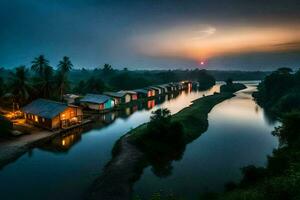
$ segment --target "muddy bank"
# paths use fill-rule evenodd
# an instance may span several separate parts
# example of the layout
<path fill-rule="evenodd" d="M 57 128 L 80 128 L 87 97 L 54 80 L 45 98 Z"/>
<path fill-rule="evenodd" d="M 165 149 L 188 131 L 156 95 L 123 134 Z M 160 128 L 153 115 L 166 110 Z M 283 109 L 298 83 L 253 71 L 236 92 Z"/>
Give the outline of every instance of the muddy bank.
<path fill-rule="evenodd" d="M 129 139 L 129 135 L 125 135 L 116 143 L 118 152 L 113 158 L 106 166 L 103 171 L 102 175 L 95 181 L 89 190 L 87 194 L 86 199 L 93 200 L 99 199 L 104 200 L 132 200 L 132 187 L 135 181 L 138 180 L 142 172 L 145 160 L 144 155 L 136 146 L 130 143 Z"/>

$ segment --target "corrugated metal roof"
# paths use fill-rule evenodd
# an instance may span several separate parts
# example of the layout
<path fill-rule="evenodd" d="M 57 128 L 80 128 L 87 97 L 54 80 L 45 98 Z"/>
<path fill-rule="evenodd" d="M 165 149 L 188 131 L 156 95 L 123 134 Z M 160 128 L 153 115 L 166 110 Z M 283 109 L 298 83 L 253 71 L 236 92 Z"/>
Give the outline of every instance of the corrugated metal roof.
<path fill-rule="evenodd" d="M 104 94 L 109 96 L 114 97 L 121 98 L 126 95 L 126 93 L 114 92 L 104 92 Z"/>
<path fill-rule="evenodd" d="M 137 90 L 133 90 L 138 93 L 142 93 L 147 94 L 149 92 L 147 90 L 143 89 L 135 89 Z"/>
<path fill-rule="evenodd" d="M 67 98 L 72 98 L 73 99 L 78 98 L 81 96 L 74 94 L 66 94 L 62 97 Z"/>
<path fill-rule="evenodd" d="M 132 95 L 137 94 L 137 92 L 130 90 L 122 90 L 117 93 L 122 93 L 131 94 Z"/>
<path fill-rule="evenodd" d="M 156 86 L 150 86 L 149 88 L 157 90 L 161 90 L 162 89 Z"/>
<path fill-rule="evenodd" d="M 110 99 L 112 98 L 106 95 L 91 94 L 87 94 L 87 95 L 83 97 L 80 101 L 81 102 L 95 103 L 100 104 L 104 103 Z"/>
<path fill-rule="evenodd" d="M 62 112 L 68 108 L 68 106 L 67 104 L 53 101 L 44 99 L 37 99 L 21 109 L 23 112 L 32 114 L 49 119 L 51 119 L 57 116 Z"/>

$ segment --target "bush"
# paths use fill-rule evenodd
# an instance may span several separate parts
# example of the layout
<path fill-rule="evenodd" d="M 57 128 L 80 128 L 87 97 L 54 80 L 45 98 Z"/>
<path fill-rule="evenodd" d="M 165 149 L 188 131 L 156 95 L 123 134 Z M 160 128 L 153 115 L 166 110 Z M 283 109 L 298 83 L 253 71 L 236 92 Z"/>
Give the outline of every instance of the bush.
<path fill-rule="evenodd" d="M 12 122 L 11 122 L 4 117 L 0 115 L 0 134 L 5 135 L 9 135 L 13 127 L 13 126 Z"/>
<path fill-rule="evenodd" d="M 290 93 L 286 95 L 279 99 L 278 103 L 275 106 L 273 110 L 276 113 L 284 113 L 293 111 L 295 109 L 300 108 L 300 93 L 298 92 L 296 93 Z"/>

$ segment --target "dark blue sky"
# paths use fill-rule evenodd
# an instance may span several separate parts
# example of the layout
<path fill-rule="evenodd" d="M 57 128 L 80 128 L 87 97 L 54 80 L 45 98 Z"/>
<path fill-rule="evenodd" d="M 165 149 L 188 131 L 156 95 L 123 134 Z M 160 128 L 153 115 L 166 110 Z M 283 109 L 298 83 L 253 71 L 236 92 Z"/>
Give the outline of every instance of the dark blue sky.
<path fill-rule="evenodd" d="M 298 67 L 300 62 L 300 11 L 300 4 L 298 0 L 255 0 L 251 1 L 223 0 L 161 0 L 151 1 L 133 0 L 127 1 L 121 0 L 0 0 L 0 66 L 7 68 L 12 68 L 22 64 L 30 66 L 30 61 L 39 54 L 43 54 L 50 60 L 52 65 L 56 66 L 60 58 L 66 55 L 70 57 L 76 67 L 94 68 L 108 62 L 117 68 L 146 69 L 190 68 L 199 66 L 199 61 L 204 60 L 206 64 L 202 68 L 221 69 L 267 70 L 281 66 Z M 259 40 L 257 46 L 252 44 Z"/>

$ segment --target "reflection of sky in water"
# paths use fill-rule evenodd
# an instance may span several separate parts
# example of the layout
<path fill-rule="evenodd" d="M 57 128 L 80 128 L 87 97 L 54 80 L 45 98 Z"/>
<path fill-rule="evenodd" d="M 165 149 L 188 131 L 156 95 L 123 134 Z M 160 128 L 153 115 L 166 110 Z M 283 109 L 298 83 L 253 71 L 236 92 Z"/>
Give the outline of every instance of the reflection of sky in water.
<path fill-rule="evenodd" d="M 113 123 L 105 127 L 91 130 L 81 136 L 81 140 L 72 146 L 67 152 L 62 154 L 54 153 L 36 148 L 32 150 L 30 154 L 24 155 L 15 162 L 10 164 L 0 171 L 0 193 L 1 199 L 73 199 L 73 200 L 80 199 L 82 194 L 85 190 L 100 173 L 111 157 L 111 151 L 115 142 L 125 133 L 143 123 L 148 121 L 152 111 L 161 107 L 170 109 L 173 114 L 185 107 L 190 105 L 191 101 L 203 96 L 203 93 L 207 95 L 219 90 L 218 84 L 210 90 L 205 92 L 194 92 L 189 94 L 183 93 L 177 97 L 152 108 L 151 110 L 141 110 L 135 112 L 126 119 L 120 118 L 116 119 Z"/>
<path fill-rule="evenodd" d="M 237 181 L 240 176 L 240 168 L 247 165 L 252 164 L 263 166 L 266 162 L 266 155 L 271 154 L 273 148 L 277 147 L 278 143 L 277 138 L 270 135 L 275 125 L 270 125 L 265 119 L 262 109 L 256 105 L 249 92 L 256 88 L 251 86 L 242 92 L 238 92 L 236 97 L 223 102 L 215 107 L 209 115 L 209 128 L 204 134 L 187 146 L 182 160 L 173 162 L 173 167 L 172 175 L 166 178 L 157 178 L 151 171 L 151 167 L 147 168 L 139 181 L 135 184 L 135 191 L 143 196 L 148 196 L 160 190 L 192 198 L 196 198 L 197 193 L 208 191 L 222 190 L 225 183 L 232 180 Z"/>

